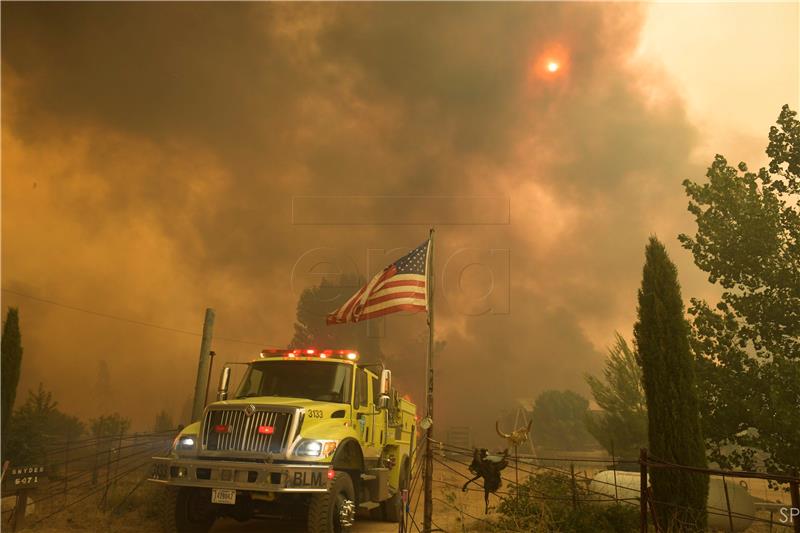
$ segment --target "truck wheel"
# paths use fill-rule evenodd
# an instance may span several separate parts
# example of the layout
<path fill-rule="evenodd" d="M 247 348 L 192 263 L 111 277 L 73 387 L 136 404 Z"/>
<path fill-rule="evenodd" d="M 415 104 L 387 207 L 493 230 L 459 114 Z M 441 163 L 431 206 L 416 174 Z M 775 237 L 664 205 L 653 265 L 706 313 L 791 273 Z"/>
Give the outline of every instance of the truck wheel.
<path fill-rule="evenodd" d="M 345 472 L 336 472 L 328 492 L 312 494 L 308 516 L 308 533 L 340 533 L 347 530 L 353 523 L 355 515 L 355 500 L 353 484 L 349 475 Z"/>
<path fill-rule="evenodd" d="M 409 478 L 408 462 L 405 460 L 401 469 L 399 480 L 399 486 L 397 492 L 390 498 L 381 503 L 383 511 L 383 515 L 386 521 L 396 523 L 400 521 L 403 514 L 402 491 L 408 488 Z"/>
<path fill-rule="evenodd" d="M 162 518 L 162 525 L 165 533 L 205 533 L 209 531 L 216 517 L 213 507 L 210 500 L 210 490 L 185 487 L 175 488 L 170 487 L 161 501 L 163 507 Z"/>

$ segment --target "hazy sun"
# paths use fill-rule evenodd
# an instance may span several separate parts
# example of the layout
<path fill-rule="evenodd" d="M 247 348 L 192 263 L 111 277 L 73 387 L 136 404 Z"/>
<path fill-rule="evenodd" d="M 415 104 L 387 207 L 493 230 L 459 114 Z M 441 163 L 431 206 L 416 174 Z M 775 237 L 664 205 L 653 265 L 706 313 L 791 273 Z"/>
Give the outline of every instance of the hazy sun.
<path fill-rule="evenodd" d="M 566 81 L 572 69 L 569 50 L 566 46 L 560 43 L 549 43 L 536 51 L 535 55 L 531 57 L 530 69 L 529 71 L 530 81 L 537 85 L 536 80 L 549 84 L 556 84 L 562 81 Z"/>

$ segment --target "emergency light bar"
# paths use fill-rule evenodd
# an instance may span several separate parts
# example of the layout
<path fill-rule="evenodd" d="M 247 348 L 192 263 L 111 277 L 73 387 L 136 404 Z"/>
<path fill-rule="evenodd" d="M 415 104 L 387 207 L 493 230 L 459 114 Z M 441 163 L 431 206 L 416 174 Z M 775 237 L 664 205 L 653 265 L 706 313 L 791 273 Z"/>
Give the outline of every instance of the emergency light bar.
<path fill-rule="evenodd" d="M 324 359 L 342 359 L 352 361 L 358 360 L 359 354 L 353 350 L 318 350 L 311 348 L 306 349 L 266 349 L 261 351 L 260 358 L 275 358 L 279 357 L 285 359 L 304 359 L 308 360 L 317 358 Z"/>

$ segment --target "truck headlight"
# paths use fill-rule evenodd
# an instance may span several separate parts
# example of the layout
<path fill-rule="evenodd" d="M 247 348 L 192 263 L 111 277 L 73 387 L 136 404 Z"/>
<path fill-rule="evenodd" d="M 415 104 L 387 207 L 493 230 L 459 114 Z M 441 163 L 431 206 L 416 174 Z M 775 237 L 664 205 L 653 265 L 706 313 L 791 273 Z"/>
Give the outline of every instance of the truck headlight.
<path fill-rule="evenodd" d="M 180 435 L 174 440 L 173 445 L 173 449 L 181 451 L 194 450 L 196 447 L 197 439 L 197 435 L 191 435 L 187 434 L 185 435 Z"/>
<path fill-rule="evenodd" d="M 313 457 L 327 457 L 333 454 L 337 446 L 338 442 L 329 440 L 317 440 L 305 439 L 300 442 L 295 450 L 294 454 L 298 456 Z"/>

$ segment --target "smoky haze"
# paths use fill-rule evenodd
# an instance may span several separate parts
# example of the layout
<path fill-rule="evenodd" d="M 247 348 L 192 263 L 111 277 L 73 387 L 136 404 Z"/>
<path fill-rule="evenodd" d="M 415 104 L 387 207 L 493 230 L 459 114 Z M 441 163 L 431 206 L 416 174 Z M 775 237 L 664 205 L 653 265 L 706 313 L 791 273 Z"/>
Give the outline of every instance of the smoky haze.
<path fill-rule="evenodd" d="M 500 412 L 549 388 L 571 388 L 586 394 L 583 372 L 597 372 L 616 328 L 629 337 L 646 237 L 655 231 L 669 243 L 687 221 L 680 181 L 702 170 L 688 165 L 696 134 L 659 71 L 631 61 L 645 14 L 637 4 L 518 3 L 508 4 L 402 4 L 17 3 L 2 5 L 3 288 L 74 307 L 185 331 L 169 331 L 106 318 L 4 292 L 4 305 L 19 305 L 25 354 L 21 392 L 42 381 L 68 412 L 87 417 L 114 410 L 134 418 L 134 427 L 148 427 L 161 407 L 178 416 L 192 391 L 199 341 L 201 322 L 206 306 L 217 310 L 214 347 L 221 360 L 247 360 L 265 346 L 285 346 L 291 338 L 297 297 L 305 287 L 345 271 L 368 276 L 427 238 L 427 225 L 436 223 L 437 335 L 447 343 L 437 358 L 437 416 L 443 424 L 467 424 L 487 436 Z M 422 315 L 388 317 L 375 328 L 398 385 L 422 406 L 426 325 Z M 548 76 L 540 66 L 552 53 L 560 59 L 558 75 Z M 686 266 L 684 283 L 703 279 Z"/>

